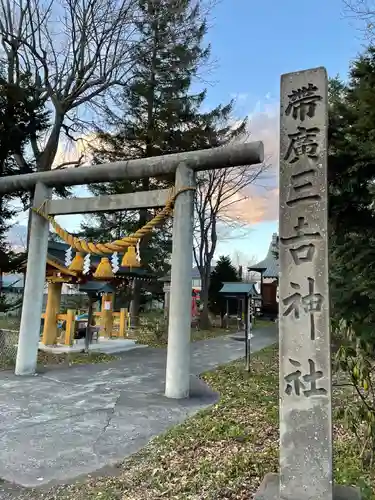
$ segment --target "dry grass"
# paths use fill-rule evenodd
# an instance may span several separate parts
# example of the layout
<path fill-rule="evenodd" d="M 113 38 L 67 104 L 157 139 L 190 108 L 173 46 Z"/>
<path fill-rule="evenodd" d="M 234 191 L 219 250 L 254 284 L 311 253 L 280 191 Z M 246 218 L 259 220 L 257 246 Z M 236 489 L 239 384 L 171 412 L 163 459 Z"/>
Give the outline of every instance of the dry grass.
<path fill-rule="evenodd" d="M 138 342 L 136 343 L 147 345 L 151 347 L 165 348 L 167 346 L 168 334 L 165 321 L 157 315 L 153 320 L 146 318 L 140 328 L 133 333 L 134 339 Z M 199 330 L 195 328 L 191 328 L 191 342 L 195 342 L 224 336 L 237 332 L 237 325 L 235 320 L 229 325 L 229 329 L 217 327 L 213 327 L 208 330 Z M 255 328 L 259 329 L 271 326 L 274 326 L 274 322 L 263 320 L 258 320 L 255 325 Z"/>
<path fill-rule="evenodd" d="M 103 353 L 94 352 L 84 353 L 65 353 L 57 354 L 39 350 L 38 353 L 37 364 L 38 368 L 49 366 L 61 365 L 62 366 L 69 366 L 81 364 L 87 364 L 108 363 L 119 358 L 115 356 Z M 0 370 L 10 370 L 14 368 L 15 364 L 15 358 L 0 358 Z"/>
<path fill-rule="evenodd" d="M 156 333 L 155 330 L 145 328 L 134 333 L 134 337 L 137 343 L 150 346 L 150 347 L 165 348 L 167 347 L 167 332 L 163 331 Z M 197 341 L 210 339 L 227 335 L 236 331 L 235 329 L 229 331 L 225 329 L 217 328 L 213 328 L 209 330 L 197 330 L 193 327 L 191 330 L 191 342 L 197 342 Z"/>
<path fill-rule="evenodd" d="M 202 376 L 212 388 L 220 392 L 221 398 L 217 404 L 199 413 L 182 424 L 150 442 L 142 451 L 120 464 L 117 477 L 90 478 L 82 484 L 59 487 L 36 497 L 51 500 L 83 499 L 120 500 L 160 500 L 164 499 L 189 500 L 242 500 L 251 498 L 265 474 L 278 469 L 278 361 L 277 348 L 266 348 L 253 358 L 252 373 L 248 375 L 243 369 L 243 361 L 234 362 Z M 358 449 L 353 435 L 343 427 L 342 422 L 336 421 L 334 426 L 335 440 L 335 476 L 338 483 L 361 485 L 364 497 L 375 499 L 373 488 L 375 484 L 374 471 L 364 469 L 358 457 Z"/>

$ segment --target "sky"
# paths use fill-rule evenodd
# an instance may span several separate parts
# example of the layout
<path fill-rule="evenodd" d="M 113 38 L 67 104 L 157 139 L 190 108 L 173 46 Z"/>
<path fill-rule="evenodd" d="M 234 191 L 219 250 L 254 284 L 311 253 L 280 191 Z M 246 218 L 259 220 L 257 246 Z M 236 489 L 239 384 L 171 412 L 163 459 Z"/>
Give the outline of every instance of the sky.
<path fill-rule="evenodd" d="M 350 62 L 363 48 L 363 35 L 345 11 L 343 0 L 316 0 L 312 2 L 297 0 L 219 0 L 214 9 L 207 40 L 211 44 L 214 64 L 204 76 L 208 89 L 205 107 L 210 108 L 235 98 L 235 113 L 238 118 L 249 117 L 252 140 L 263 140 L 267 159 L 270 165 L 267 177 L 247 191 L 248 198 L 238 207 L 249 228 L 245 236 L 237 240 L 227 240 L 219 243 L 216 256 L 226 254 L 243 264 L 263 259 L 267 252 L 273 232 L 277 232 L 278 222 L 278 118 L 280 74 L 324 65 L 330 76 L 340 75 L 345 80 Z M 78 228 L 77 217 L 61 217 L 59 221 L 70 231 Z M 20 224 L 25 224 L 26 216 L 19 217 Z"/>
<path fill-rule="evenodd" d="M 208 91 L 208 102 L 213 105 L 225 102 L 233 96 L 237 99 L 236 110 L 241 115 L 249 115 L 254 140 L 263 139 L 266 152 L 272 154 L 273 172 L 273 187 L 277 188 L 278 115 L 280 74 L 321 66 L 325 66 L 330 77 L 338 75 L 346 79 L 350 62 L 364 49 L 363 34 L 348 13 L 342 0 L 316 0 L 312 2 L 297 0 L 261 0 L 222 0 L 216 7 L 212 27 L 208 37 L 218 66 L 213 77 L 216 82 Z M 248 237 L 219 244 L 217 254 L 224 253 L 234 256 L 237 251 L 251 260 L 265 258 L 273 233 L 278 231 L 277 191 L 253 188 L 253 199 L 248 200 L 245 216 L 250 223 Z"/>

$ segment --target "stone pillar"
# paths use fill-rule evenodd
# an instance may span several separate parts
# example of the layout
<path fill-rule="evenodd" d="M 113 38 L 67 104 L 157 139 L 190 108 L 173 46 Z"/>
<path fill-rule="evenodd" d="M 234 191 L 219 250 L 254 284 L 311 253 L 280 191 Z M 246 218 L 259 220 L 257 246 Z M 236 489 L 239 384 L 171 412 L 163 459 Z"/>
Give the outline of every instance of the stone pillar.
<path fill-rule="evenodd" d="M 61 299 L 62 283 L 48 282 L 48 292 L 46 309 L 44 325 L 43 332 L 43 337 L 42 341 L 44 345 L 52 345 L 56 343 L 57 336 L 58 332 L 56 316 L 59 314 L 60 310 Z"/>
<path fill-rule="evenodd" d="M 327 77 L 324 67 L 283 75 L 281 81 L 280 139 L 280 169 L 279 252 L 280 274 L 279 280 L 280 418 L 280 476 L 268 475 L 255 498 L 280 498 L 287 500 L 332 500 L 333 494 L 331 388 L 331 365 L 328 266 L 327 193 L 327 136 L 328 122 Z M 352 489 L 346 490 L 341 488 L 335 489 L 335 496 L 340 498 L 355 497 Z"/>
<path fill-rule="evenodd" d="M 191 323 L 192 260 L 193 244 L 193 222 L 194 192 L 189 190 L 182 193 L 177 197 L 174 208 L 171 280 L 167 359 L 165 395 L 170 398 L 185 398 L 189 396 L 190 374 L 190 345 Z M 194 172 L 181 163 L 177 168 L 175 185 L 177 190 L 195 185 Z"/>
<path fill-rule="evenodd" d="M 284 498 L 319 499 L 331 500 L 332 496 L 332 429 L 331 406 L 331 364 L 329 310 L 327 212 L 327 139 L 328 125 L 327 76 L 324 67 L 283 76 L 281 82 L 280 149 L 280 204 L 279 219 L 280 243 L 279 247 L 280 279 L 279 328 L 280 340 L 280 493 Z"/>
<path fill-rule="evenodd" d="M 31 375 L 35 373 L 37 361 L 38 347 L 40 337 L 41 317 L 43 305 L 43 298 L 46 269 L 46 264 L 48 245 L 48 236 L 49 222 L 37 214 L 33 212 L 31 216 L 26 278 L 24 288 L 24 295 L 15 371 L 15 375 Z M 39 208 L 44 202 L 50 198 L 51 190 L 44 185 L 40 183 L 36 185 L 34 196 L 34 207 Z"/>

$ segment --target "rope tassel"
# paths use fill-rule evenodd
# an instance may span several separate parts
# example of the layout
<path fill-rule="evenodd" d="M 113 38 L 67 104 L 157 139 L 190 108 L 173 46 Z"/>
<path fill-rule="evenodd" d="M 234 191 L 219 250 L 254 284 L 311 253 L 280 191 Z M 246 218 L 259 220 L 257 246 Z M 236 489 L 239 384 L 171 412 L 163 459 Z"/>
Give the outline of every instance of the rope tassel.
<path fill-rule="evenodd" d="M 84 261 L 84 259 L 81 253 L 77 252 L 71 263 L 68 268 L 72 271 L 81 272 L 83 271 Z"/>
<path fill-rule="evenodd" d="M 134 246 L 129 246 L 126 253 L 124 254 L 121 265 L 124 267 L 134 268 L 138 268 L 140 267 L 140 263 L 138 259 L 137 260 L 136 250 Z"/>
<path fill-rule="evenodd" d="M 109 258 L 105 257 L 103 257 L 100 262 L 94 274 L 93 275 L 94 278 L 109 279 L 110 279 L 114 278 L 114 274 L 112 268 Z"/>

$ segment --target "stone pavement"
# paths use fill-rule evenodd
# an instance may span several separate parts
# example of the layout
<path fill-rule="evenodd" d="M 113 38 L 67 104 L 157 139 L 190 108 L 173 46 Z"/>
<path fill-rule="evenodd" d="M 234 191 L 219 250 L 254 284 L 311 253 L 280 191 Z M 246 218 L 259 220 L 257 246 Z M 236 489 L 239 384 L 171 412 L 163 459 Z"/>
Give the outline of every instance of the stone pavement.
<path fill-rule="evenodd" d="M 10 373 L 0 373 L 0 479 L 26 487 L 39 486 L 71 481 L 75 478 L 111 466 L 145 446 L 150 439 L 182 421 L 199 410 L 215 402 L 218 397 L 197 377 L 199 373 L 244 356 L 244 343 L 227 336 L 192 344 L 192 358 L 191 397 L 186 400 L 169 400 L 163 396 L 165 375 L 166 353 L 164 349 L 143 348 L 123 353 L 120 359 L 108 364 L 79 366 L 67 369 L 54 369 L 33 377 L 19 378 Z M 252 351 L 256 351 L 275 342 L 277 337 L 276 327 L 272 326 L 253 331 Z M 0 483 L 0 499 L 2 489 Z"/>

